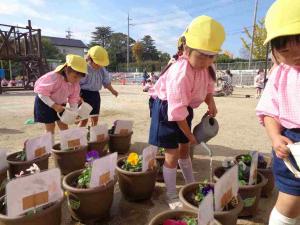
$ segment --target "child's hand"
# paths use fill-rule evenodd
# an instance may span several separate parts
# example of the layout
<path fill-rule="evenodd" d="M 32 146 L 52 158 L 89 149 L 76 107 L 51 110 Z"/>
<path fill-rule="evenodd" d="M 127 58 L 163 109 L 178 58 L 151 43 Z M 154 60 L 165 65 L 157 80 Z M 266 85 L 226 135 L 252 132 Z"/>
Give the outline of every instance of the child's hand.
<path fill-rule="evenodd" d="M 64 107 L 63 106 L 58 104 L 54 104 L 52 107 L 56 112 L 60 113 L 64 111 Z"/>
<path fill-rule="evenodd" d="M 188 135 L 188 138 L 191 145 L 195 145 L 198 144 L 198 143 L 194 135 L 192 133 Z"/>
<path fill-rule="evenodd" d="M 217 113 L 218 112 L 215 104 L 213 100 L 209 105 L 208 103 L 208 113 L 210 116 L 215 117 Z"/>
<path fill-rule="evenodd" d="M 289 144 L 293 144 L 293 142 L 291 140 L 284 136 L 280 135 L 276 135 L 276 136 L 272 138 L 272 144 L 273 148 L 275 151 L 277 157 L 283 159 L 288 157 L 290 153 L 289 148 L 286 146 Z"/>
<path fill-rule="evenodd" d="M 116 97 L 117 97 L 119 93 L 115 90 L 112 90 L 112 94 Z"/>

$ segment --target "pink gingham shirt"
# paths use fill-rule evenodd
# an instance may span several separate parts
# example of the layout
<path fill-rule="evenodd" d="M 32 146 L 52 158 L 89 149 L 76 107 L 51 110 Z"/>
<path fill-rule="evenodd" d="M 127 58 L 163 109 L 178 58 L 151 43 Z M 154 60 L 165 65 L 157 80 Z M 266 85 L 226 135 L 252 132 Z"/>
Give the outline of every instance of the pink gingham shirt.
<path fill-rule="evenodd" d="M 281 64 L 274 69 L 270 75 L 262 96 L 256 108 L 256 113 L 259 118 L 262 125 L 264 116 L 270 116 L 277 120 L 282 126 L 289 129 L 296 128 L 300 128 L 300 67 L 293 67 L 283 64 Z"/>
<path fill-rule="evenodd" d="M 168 100 L 168 121 L 180 121 L 184 120 L 188 116 L 188 112 L 187 107 L 197 108 L 205 99 L 208 93 L 214 93 L 214 82 L 211 78 L 207 69 L 199 70 L 193 69 L 189 63 L 187 56 L 181 56 L 169 69 L 162 75 L 154 86 L 150 91 L 150 95 L 155 98 L 157 97 L 161 100 Z"/>
<path fill-rule="evenodd" d="M 74 84 L 68 83 L 70 82 L 65 81 L 64 77 L 58 73 L 52 71 L 48 73 L 39 78 L 35 83 L 34 91 L 35 93 L 50 97 L 56 104 L 64 104 L 68 102 L 71 104 L 76 104 L 79 102 L 80 96 L 80 87 L 79 82 Z"/>

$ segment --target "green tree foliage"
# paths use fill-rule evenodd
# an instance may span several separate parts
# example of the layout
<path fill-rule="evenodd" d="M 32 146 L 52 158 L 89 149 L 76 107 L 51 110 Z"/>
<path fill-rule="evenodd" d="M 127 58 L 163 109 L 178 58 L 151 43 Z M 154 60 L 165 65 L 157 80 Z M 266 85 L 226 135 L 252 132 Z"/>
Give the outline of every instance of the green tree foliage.
<path fill-rule="evenodd" d="M 52 44 L 49 39 L 45 38 L 42 38 L 42 48 L 43 54 L 46 59 L 50 59 L 65 60 L 65 56 L 59 51 L 59 49 Z"/>
<path fill-rule="evenodd" d="M 137 63 L 140 64 L 142 60 L 143 52 L 143 44 L 142 46 L 141 42 L 137 42 L 133 45 L 132 50 L 133 56 L 134 56 Z"/>
<path fill-rule="evenodd" d="M 110 43 L 111 37 L 113 32 L 109 26 L 107 27 L 96 27 L 94 32 L 92 32 L 92 40 L 90 46 L 99 45 L 107 49 L 110 47 Z"/>

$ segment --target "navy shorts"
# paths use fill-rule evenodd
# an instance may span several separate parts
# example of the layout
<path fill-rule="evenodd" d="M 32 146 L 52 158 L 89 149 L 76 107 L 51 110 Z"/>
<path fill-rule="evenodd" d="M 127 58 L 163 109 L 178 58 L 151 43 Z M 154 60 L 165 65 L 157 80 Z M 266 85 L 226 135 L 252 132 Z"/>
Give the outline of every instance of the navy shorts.
<path fill-rule="evenodd" d="M 287 168 L 282 159 L 278 158 L 273 150 L 273 171 L 275 179 L 276 186 L 280 192 L 286 193 L 291 195 L 300 196 L 300 179 L 295 177 L 293 173 Z M 291 141 L 296 142 L 300 142 L 300 131 L 296 131 L 293 129 L 285 129 L 282 131 L 282 135 L 290 139 Z M 291 154 L 289 158 L 294 167 L 299 171 L 299 167 L 298 167 L 294 158 Z"/>
<path fill-rule="evenodd" d="M 100 111 L 101 98 L 100 97 L 99 91 L 93 91 L 85 90 L 81 89 L 81 93 L 80 93 L 83 100 L 92 106 L 93 109 L 92 110 L 90 114 L 91 115 L 98 115 Z"/>
<path fill-rule="evenodd" d="M 57 112 L 46 104 L 37 96 L 35 97 L 34 108 L 34 121 L 37 122 L 48 124 L 49 123 L 53 123 L 56 121 L 60 120 L 57 115 Z"/>
<path fill-rule="evenodd" d="M 157 98 L 151 102 L 151 106 L 150 110 L 151 114 L 151 121 L 149 139 L 149 144 L 160 147 L 167 148 L 178 148 L 178 144 L 180 143 L 184 144 L 189 142 L 188 138 L 184 134 L 178 126 L 176 121 L 168 121 L 168 101 L 163 101 Z M 189 115 L 186 119 L 189 126 L 191 129 L 191 124 L 193 117 L 193 110 L 191 107 L 187 107 Z"/>

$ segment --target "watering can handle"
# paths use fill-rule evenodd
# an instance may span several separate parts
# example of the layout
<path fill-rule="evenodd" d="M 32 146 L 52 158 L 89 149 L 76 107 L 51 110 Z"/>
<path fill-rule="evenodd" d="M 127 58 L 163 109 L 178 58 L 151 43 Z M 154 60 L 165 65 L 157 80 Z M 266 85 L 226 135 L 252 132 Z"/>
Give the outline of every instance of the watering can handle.
<path fill-rule="evenodd" d="M 300 178 L 300 173 L 292 164 L 289 159 L 283 159 L 284 162 L 287 168 L 294 174 L 296 178 Z"/>
<path fill-rule="evenodd" d="M 61 117 L 59 112 L 57 112 L 57 115 L 60 120 L 61 120 Z M 66 109 L 67 111 L 66 107 L 63 107 L 65 111 Z"/>

